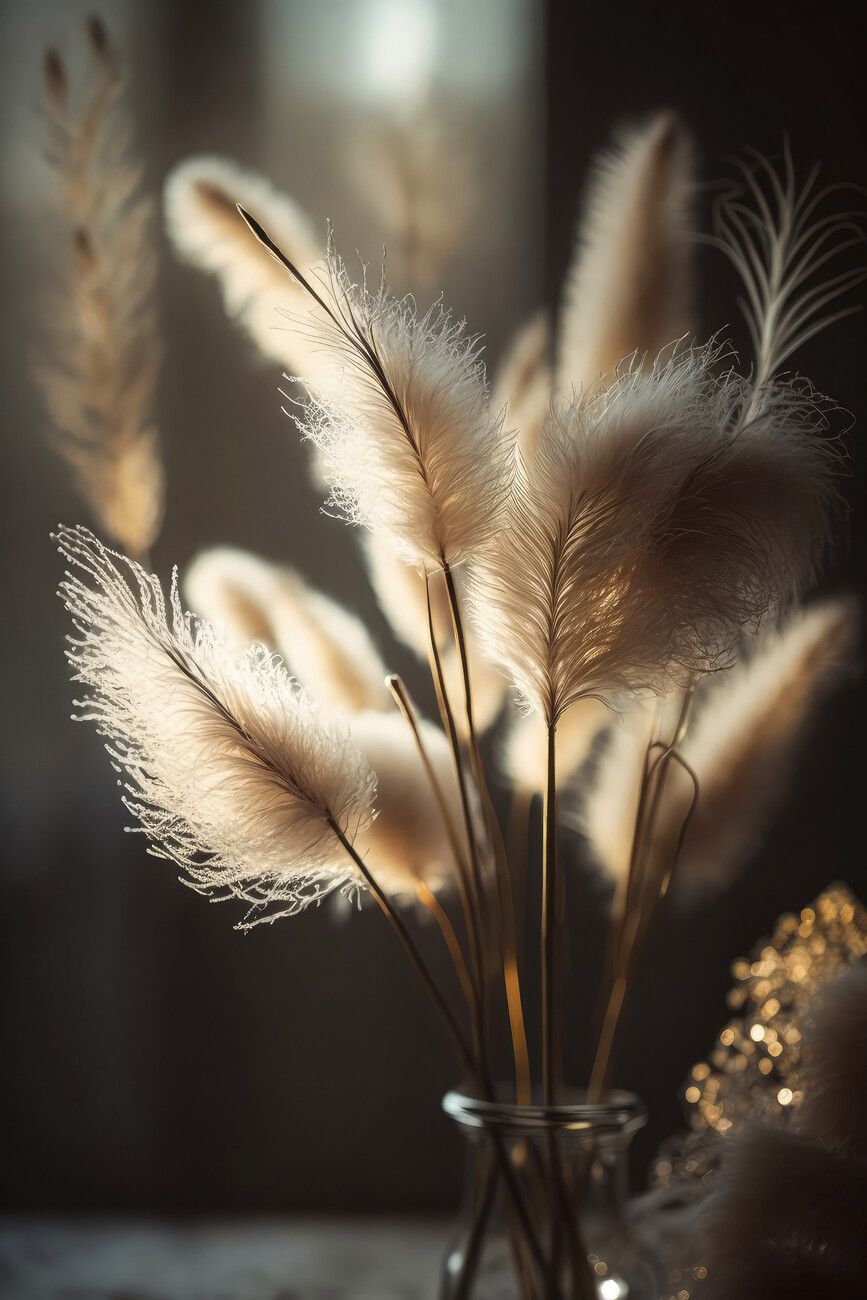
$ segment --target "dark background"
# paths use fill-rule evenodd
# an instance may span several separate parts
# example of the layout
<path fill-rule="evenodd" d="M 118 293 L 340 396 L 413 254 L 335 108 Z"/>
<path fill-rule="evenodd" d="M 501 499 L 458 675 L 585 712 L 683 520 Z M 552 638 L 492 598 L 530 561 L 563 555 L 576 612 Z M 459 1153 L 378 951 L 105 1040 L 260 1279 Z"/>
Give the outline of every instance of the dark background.
<path fill-rule="evenodd" d="M 40 51 L 48 39 L 72 47 L 83 5 L 3 3 L 3 446 L 3 865 L 0 877 L 0 1064 L 4 1125 L 0 1199 L 7 1210 L 164 1212 L 429 1209 L 453 1205 L 459 1181 L 459 1146 L 437 1104 L 456 1075 L 436 1025 L 379 915 L 373 909 L 345 922 L 318 911 L 244 937 L 233 931 L 233 907 L 209 908 L 121 831 L 125 821 L 97 738 L 68 722 L 71 695 L 61 655 L 65 617 L 53 594 L 60 568 L 47 536 L 54 523 L 85 517 L 65 474 L 44 443 L 44 419 L 28 372 L 51 268 L 52 226 L 36 110 Z M 748 143 L 774 155 L 787 131 L 802 171 L 819 158 L 827 179 L 867 183 L 861 20 L 856 6 L 716 5 L 711 15 L 700 7 L 457 1 L 432 5 L 442 28 L 439 102 L 476 153 L 480 207 L 464 248 L 443 276 L 447 301 L 488 336 L 491 358 L 530 310 L 556 300 L 585 168 L 617 122 L 665 105 L 679 109 L 698 140 L 704 181 L 729 173 L 726 156 Z M 359 2 L 218 4 L 112 4 L 103 9 L 131 66 L 150 183 L 156 192 L 168 167 L 191 152 L 218 151 L 269 174 L 318 220 L 332 215 L 349 244 L 376 252 L 377 234 L 344 165 L 360 105 L 318 84 L 314 53 L 352 68 L 352 43 L 385 7 Z M 154 560 L 163 575 L 207 544 L 226 541 L 290 561 L 363 615 L 392 660 L 421 694 L 422 678 L 375 611 L 350 534 L 319 514 L 296 435 L 279 411 L 276 368 L 262 365 L 223 314 L 214 286 L 166 253 L 160 282 L 166 356 L 159 406 L 170 487 L 166 523 Z M 863 897 L 860 683 L 851 683 L 826 708 L 773 829 L 756 859 L 728 894 L 688 916 L 669 908 L 660 919 L 626 1018 L 616 1081 L 642 1094 L 653 1118 L 635 1153 L 640 1174 L 660 1139 L 679 1126 L 678 1085 L 724 1021 L 729 960 L 750 948 L 783 911 L 803 907 L 832 880 L 845 879 Z M 860 314 L 809 344 L 798 366 L 860 420 L 867 409 L 867 327 Z M 745 345 L 729 270 L 712 253 L 702 257 L 702 324 L 707 332 L 726 326 Z M 577 884 L 572 989 L 598 967 L 602 911 L 598 890 Z M 584 1076 L 595 1001 L 576 992 L 570 1010 L 572 1078 Z M 859 587 L 863 517 L 856 511 L 827 590 Z M 863 492 L 857 469 L 845 487 L 852 501 Z"/>

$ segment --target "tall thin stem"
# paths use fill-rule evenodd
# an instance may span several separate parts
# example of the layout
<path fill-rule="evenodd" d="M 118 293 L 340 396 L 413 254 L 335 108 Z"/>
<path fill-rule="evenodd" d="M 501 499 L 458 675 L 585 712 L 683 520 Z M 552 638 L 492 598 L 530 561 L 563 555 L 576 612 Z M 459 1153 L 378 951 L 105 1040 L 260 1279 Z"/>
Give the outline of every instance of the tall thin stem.
<path fill-rule="evenodd" d="M 429 913 L 437 924 L 450 956 L 467 1005 L 471 1015 L 475 1015 L 475 991 L 457 936 L 446 911 L 424 881 L 419 880 L 416 885 L 417 900 Z"/>
<path fill-rule="evenodd" d="M 453 1043 L 460 1061 L 471 1077 L 477 1077 L 477 1063 L 458 1022 L 419 951 L 404 922 L 352 844 L 335 821 L 329 818 L 329 825 L 345 850 L 351 858 L 373 894 L 375 899 L 394 930 L 412 966 L 430 997 Z"/>
<path fill-rule="evenodd" d="M 556 721 L 548 724 L 546 779 L 543 814 L 541 916 L 542 1087 L 543 1105 L 554 1104 L 554 1049 L 557 1035 L 555 1026 L 556 921 L 557 876 L 556 813 Z"/>
<path fill-rule="evenodd" d="M 470 668 L 459 598 L 450 566 L 442 555 L 443 569 L 451 617 L 454 641 L 462 676 L 469 751 L 495 864 L 501 925 L 500 936 L 504 985 L 515 1069 L 516 1093 L 519 1104 L 528 1104 L 532 1094 L 530 1065 L 517 952 L 517 931 L 508 861 L 500 827 L 489 791 L 475 725 Z"/>

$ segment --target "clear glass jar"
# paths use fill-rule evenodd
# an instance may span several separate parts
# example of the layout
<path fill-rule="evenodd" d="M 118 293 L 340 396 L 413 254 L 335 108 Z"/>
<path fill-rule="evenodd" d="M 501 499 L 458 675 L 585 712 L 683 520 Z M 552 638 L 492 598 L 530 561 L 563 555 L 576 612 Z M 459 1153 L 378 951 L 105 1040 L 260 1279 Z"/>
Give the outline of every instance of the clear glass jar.
<path fill-rule="evenodd" d="M 467 1169 L 460 1226 L 445 1257 L 440 1294 L 443 1300 L 658 1300 L 663 1279 L 652 1244 L 629 1222 L 627 1152 L 632 1137 L 646 1122 L 646 1111 L 634 1094 L 614 1092 L 603 1102 L 592 1104 L 573 1093 L 567 1103 L 551 1107 L 482 1101 L 465 1092 L 452 1091 L 443 1100 L 443 1109 L 455 1120 L 467 1141 Z"/>

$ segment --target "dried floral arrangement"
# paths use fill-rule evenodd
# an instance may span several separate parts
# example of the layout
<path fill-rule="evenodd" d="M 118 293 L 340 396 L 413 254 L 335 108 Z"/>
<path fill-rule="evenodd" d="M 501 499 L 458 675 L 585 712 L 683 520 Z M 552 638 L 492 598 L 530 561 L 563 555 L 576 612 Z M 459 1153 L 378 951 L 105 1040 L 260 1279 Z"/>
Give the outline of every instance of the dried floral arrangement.
<path fill-rule="evenodd" d="M 243 929 L 291 916 L 335 896 L 378 903 L 443 1021 L 461 1068 L 481 1097 L 495 1097 L 491 1049 L 501 1020 L 512 1044 L 514 1099 L 551 1106 L 564 1098 L 561 957 L 570 930 L 557 834 L 577 820 L 613 886 L 606 1003 L 588 1097 L 605 1098 L 622 1006 L 659 904 L 670 889 L 720 889 L 746 859 L 768 817 L 799 735 L 851 656 L 855 613 L 846 599 L 799 607 L 833 536 L 839 451 L 829 401 L 784 367 L 805 341 L 852 309 L 837 301 L 863 277 L 860 270 L 833 271 L 835 261 L 859 235 L 850 214 L 834 212 L 814 170 L 799 189 L 788 149 L 780 171 L 756 155 L 739 164 L 738 183 L 716 201 L 711 241 L 728 255 L 740 278 L 755 356 L 743 372 L 720 337 L 698 344 L 692 335 L 694 153 L 683 127 L 666 113 L 624 135 L 593 176 L 555 331 L 536 317 L 520 331 L 489 392 L 479 341 L 438 302 L 424 312 L 363 272 L 355 282 L 330 237 L 323 248 L 300 209 L 261 180 L 220 159 L 190 159 L 167 182 L 166 223 L 179 254 L 219 277 L 228 311 L 304 391 L 287 393 L 287 411 L 314 448 L 314 477 L 329 486 L 328 511 L 359 527 L 373 588 L 397 636 L 429 662 L 441 726 L 424 719 L 357 619 L 289 570 L 231 549 L 205 552 L 186 576 L 187 613 L 176 571 L 168 594 L 140 562 L 158 527 L 162 479 L 146 414 L 156 357 L 149 309 L 119 291 L 110 256 L 146 230 L 133 168 L 112 200 L 88 194 L 92 160 L 116 156 L 109 121 L 118 82 L 103 30 L 94 26 L 90 43 L 106 84 L 81 119 L 66 121 L 66 81 L 55 55 L 45 65 L 49 107 L 69 140 L 59 165 L 97 233 L 72 205 L 76 286 L 69 298 L 82 361 L 69 376 L 46 371 L 49 406 L 99 525 L 122 549 L 113 552 L 84 527 L 59 529 L 56 542 L 69 567 L 60 592 L 75 625 L 66 656 L 85 692 L 76 716 L 97 726 L 119 777 L 125 804 L 153 852 L 207 898 L 241 900 Z M 539 872 L 516 873 L 506 848 L 484 755 L 483 733 L 499 720 L 506 734 L 500 757 L 520 810 L 536 792 L 543 800 Z M 551 1262 L 541 1208 L 524 1197 L 507 1150 L 495 1154 L 520 1238 L 527 1294 L 560 1294 L 562 1261 Z M 414 907 L 432 917 L 454 969 L 454 988 L 437 980 L 414 926 Z M 524 944 L 522 891 L 538 896 L 541 921 L 534 945 Z M 584 1257 L 562 1294 L 596 1295 Z M 525 994 L 528 963 L 538 963 L 540 998 L 535 1014 Z M 129 306 L 116 329 L 114 290 Z M 595 772 L 584 760 L 601 744 Z"/>

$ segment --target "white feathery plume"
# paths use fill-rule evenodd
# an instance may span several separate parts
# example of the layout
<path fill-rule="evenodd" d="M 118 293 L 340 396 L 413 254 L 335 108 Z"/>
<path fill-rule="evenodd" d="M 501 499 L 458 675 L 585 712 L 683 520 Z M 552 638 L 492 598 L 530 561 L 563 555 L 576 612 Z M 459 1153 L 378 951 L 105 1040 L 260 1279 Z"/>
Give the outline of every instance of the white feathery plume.
<path fill-rule="evenodd" d="M 550 357 L 551 347 L 551 332 L 546 312 L 540 310 L 514 336 L 497 370 L 491 398 L 492 409 L 496 411 L 506 409 L 506 427 L 517 429 L 518 445 L 524 457 L 531 457 L 537 446 L 543 422 L 548 410 L 553 381 Z"/>
<path fill-rule="evenodd" d="M 330 249 L 327 274 L 311 283 L 250 214 L 243 213 L 255 236 L 308 292 L 318 308 L 317 323 L 321 344 L 343 371 L 339 387 L 325 396 L 312 394 L 310 403 L 295 413 L 300 429 L 320 450 L 323 469 L 332 487 L 330 504 L 350 522 L 362 524 L 387 538 L 404 559 L 428 570 L 455 564 L 479 549 L 495 533 L 502 519 L 513 472 L 514 438 L 503 433 L 502 419 L 490 412 L 479 343 L 438 304 L 420 317 L 411 298 L 396 300 L 382 283 L 376 292 L 350 282 L 342 260 Z"/>
<path fill-rule="evenodd" d="M 240 651 L 258 640 L 281 654 L 290 670 L 317 701 L 329 708 L 343 708 L 352 713 L 370 709 L 387 709 L 391 703 L 385 684 L 386 669 L 363 623 L 328 597 L 310 588 L 296 572 L 237 549 L 222 547 L 200 553 L 188 569 L 184 581 L 185 594 L 192 608 L 206 619 L 225 628 L 228 637 Z"/>
<path fill-rule="evenodd" d="M 63 527 L 55 539 L 70 567 L 59 591 L 77 629 L 66 650 L 74 680 L 89 688 L 77 719 L 94 722 L 121 777 L 124 803 L 152 844 L 151 852 L 176 864 L 191 887 L 216 899 L 236 897 L 251 905 L 246 925 L 297 913 L 336 890 L 362 890 L 365 884 L 339 837 L 352 844 L 374 817 L 375 774 L 350 740 L 349 729 L 340 716 L 325 712 L 289 678 L 281 662 L 260 645 L 237 658 L 216 630 L 182 610 L 175 573 L 167 609 L 158 579 L 103 546 L 87 529 Z"/>
<path fill-rule="evenodd" d="M 648 689 L 659 691 L 730 663 L 742 628 L 757 628 L 770 610 L 791 598 L 812 573 L 825 544 L 832 475 L 829 444 L 816 435 L 824 423 L 811 390 L 779 381 L 765 390 L 759 410 L 743 420 L 752 386 L 734 373 L 716 374 L 719 353 L 710 345 L 655 365 L 648 375 L 631 369 L 597 399 L 580 398 L 551 412 L 532 462 L 520 457 L 507 518 L 472 571 L 474 612 L 485 652 L 505 669 L 530 706 L 554 723 L 578 697 Z"/>
<path fill-rule="evenodd" d="M 825 695 L 851 663 L 857 614 L 850 600 L 834 600 L 814 605 L 791 616 L 779 630 L 767 632 L 751 655 L 729 671 L 711 676 L 697 688 L 694 720 L 677 750 L 698 779 L 699 795 L 679 851 L 672 889 L 684 899 L 724 888 L 748 860 L 776 808 L 805 730 Z M 616 882 L 623 879 L 628 867 L 645 750 L 651 738 L 650 715 L 636 714 L 627 726 L 615 726 L 577 821 L 587 835 L 599 864 Z M 670 867 L 694 794 L 691 783 L 674 770 L 666 783 L 658 810 L 649 868 L 655 877 Z"/>
<path fill-rule="evenodd" d="M 164 509 L 164 474 L 152 409 L 160 359 L 155 303 L 156 257 L 152 204 L 143 191 L 143 168 L 132 151 L 125 79 L 101 20 L 91 17 L 85 27 L 91 58 L 90 74 L 80 104 L 71 94 L 62 60 L 51 50 L 45 59 L 45 105 L 51 132 L 49 160 L 58 187 L 57 204 L 69 259 L 68 273 L 54 303 L 54 339 L 35 369 L 52 421 L 52 444 L 71 470 L 76 486 L 103 529 L 130 555 L 141 558 L 159 535 Z"/>
<path fill-rule="evenodd" d="M 867 1160 L 867 1113 L 864 1103 L 867 1092 L 867 962 L 863 961 L 828 983 L 810 1006 L 802 1050 L 802 1073 L 803 1099 L 797 1113 L 797 1126 L 802 1133 L 831 1145 L 848 1147 Z"/>
<path fill-rule="evenodd" d="M 644 127 L 624 132 L 616 148 L 599 160 L 579 226 L 573 263 L 568 273 L 558 329 L 557 390 L 564 395 L 597 385 L 604 376 L 611 380 L 620 361 L 634 353 L 652 360 L 692 331 L 692 255 L 688 229 L 693 192 L 693 151 L 688 137 L 673 113 L 666 111 L 654 115 Z"/>
<path fill-rule="evenodd" d="M 834 309 L 837 300 L 864 280 L 867 271 L 859 265 L 829 275 L 828 270 L 845 251 L 865 240 L 855 212 L 822 212 L 825 201 L 840 185 L 816 189 L 820 167 L 814 166 L 799 192 L 793 161 L 786 141 L 781 176 L 763 155 L 751 150 L 752 163 L 735 159 L 744 186 L 719 198 L 714 209 L 714 233 L 703 240 L 722 250 L 737 270 L 746 295 L 739 303 L 746 319 L 755 353 L 756 369 L 754 382 L 757 393 L 798 349 L 822 329 L 860 309 L 860 305 Z"/>
<path fill-rule="evenodd" d="M 290 373 L 314 387 L 326 388 L 337 380 L 329 359 L 311 333 L 311 302 L 304 290 L 281 270 L 263 248 L 253 242 L 236 206 L 240 204 L 256 213 L 295 264 L 306 270 L 322 260 L 325 251 L 308 218 L 289 197 L 278 192 L 268 181 L 224 158 L 196 155 L 176 166 L 166 182 L 164 199 L 167 228 L 175 248 L 184 260 L 218 277 L 227 313 L 242 325 L 264 356 L 277 361 Z"/>
<path fill-rule="evenodd" d="M 528 794 L 540 792 L 544 789 L 547 764 L 547 733 L 538 716 L 532 713 L 514 715 L 500 751 L 502 767 L 514 787 Z M 560 784 L 568 782 L 578 771 L 589 756 L 595 740 L 612 721 L 612 714 L 599 699 L 587 698 L 578 701 L 567 710 L 558 724 L 556 739 L 556 767 Z"/>
<path fill-rule="evenodd" d="M 387 893 L 414 900 L 417 881 L 422 881 L 434 892 L 454 880 L 455 864 L 444 824 L 411 731 L 398 713 L 364 712 L 350 719 L 352 741 L 377 774 L 377 819 L 360 832 L 354 847 L 371 862 L 378 882 Z M 455 826 L 460 824 L 461 808 L 450 748 L 441 729 L 426 720 L 418 720 L 421 738 Z"/>
<path fill-rule="evenodd" d="M 857 610 L 852 600 L 838 599 L 812 605 L 790 617 L 779 631 L 768 632 L 752 655 L 729 672 L 710 679 L 698 693 L 696 719 L 688 731 L 679 751 L 698 777 L 700 796 L 684 838 L 673 885 L 686 895 L 726 886 L 750 857 L 777 808 L 804 735 L 820 704 L 845 671 L 851 668 L 857 629 Z M 658 829 L 655 852 L 671 851 L 692 793 L 680 783 L 670 781 Z"/>

